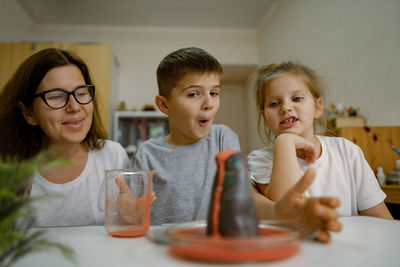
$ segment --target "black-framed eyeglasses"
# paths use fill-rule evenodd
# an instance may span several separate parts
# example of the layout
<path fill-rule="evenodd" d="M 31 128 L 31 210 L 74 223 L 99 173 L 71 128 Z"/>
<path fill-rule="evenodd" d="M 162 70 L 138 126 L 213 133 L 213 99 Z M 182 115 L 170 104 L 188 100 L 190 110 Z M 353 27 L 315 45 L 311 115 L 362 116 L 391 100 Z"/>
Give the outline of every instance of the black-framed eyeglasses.
<path fill-rule="evenodd" d="M 85 86 L 80 86 L 70 92 L 66 91 L 62 89 L 53 89 L 46 91 L 44 91 L 34 95 L 33 98 L 39 97 L 43 100 L 45 104 L 51 108 L 55 109 L 59 109 L 65 107 L 69 101 L 70 95 L 73 95 L 74 99 L 80 104 L 84 105 L 89 103 L 93 100 L 95 91 L 95 85 L 83 85 Z"/>

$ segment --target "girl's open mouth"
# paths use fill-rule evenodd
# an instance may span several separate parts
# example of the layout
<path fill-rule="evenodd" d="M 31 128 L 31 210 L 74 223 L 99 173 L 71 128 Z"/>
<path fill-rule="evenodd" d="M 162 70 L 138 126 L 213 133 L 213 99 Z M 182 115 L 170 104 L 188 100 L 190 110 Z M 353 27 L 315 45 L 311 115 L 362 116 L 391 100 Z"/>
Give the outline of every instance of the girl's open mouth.
<path fill-rule="evenodd" d="M 283 127 L 291 127 L 299 120 L 295 117 L 293 116 L 288 118 L 287 118 L 284 120 L 280 122 L 280 125 Z"/>

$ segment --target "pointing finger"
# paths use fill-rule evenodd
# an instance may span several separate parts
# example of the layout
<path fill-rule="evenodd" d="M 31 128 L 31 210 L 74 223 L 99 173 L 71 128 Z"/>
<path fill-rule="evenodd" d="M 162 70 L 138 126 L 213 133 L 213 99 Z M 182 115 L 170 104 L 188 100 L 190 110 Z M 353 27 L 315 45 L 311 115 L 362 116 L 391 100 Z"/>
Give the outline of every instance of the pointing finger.
<path fill-rule="evenodd" d="M 314 169 L 310 167 L 307 170 L 301 179 L 290 189 L 288 193 L 292 195 L 303 194 L 312 183 L 315 177 L 315 173 L 316 174 Z"/>

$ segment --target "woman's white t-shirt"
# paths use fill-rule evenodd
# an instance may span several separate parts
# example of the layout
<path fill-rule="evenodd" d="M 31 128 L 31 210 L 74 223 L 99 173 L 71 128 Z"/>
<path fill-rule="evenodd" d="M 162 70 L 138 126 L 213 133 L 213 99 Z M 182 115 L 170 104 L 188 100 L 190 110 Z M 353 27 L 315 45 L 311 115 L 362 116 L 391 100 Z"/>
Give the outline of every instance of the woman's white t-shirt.
<path fill-rule="evenodd" d="M 100 188 L 105 175 L 104 170 L 126 168 L 130 166 L 130 162 L 126 152 L 119 143 L 108 140 L 106 140 L 103 148 L 96 150 L 89 150 L 87 162 L 85 168 L 77 178 L 70 182 L 62 184 L 56 184 L 48 181 L 38 173 L 34 173 L 30 197 L 40 197 L 40 199 L 34 202 L 34 207 L 38 210 L 35 214 L 35 227 L 60 226 L 95 225 L 102 225 L 104 222 L 104 211 L 98 210 L 97 205 Z"/>

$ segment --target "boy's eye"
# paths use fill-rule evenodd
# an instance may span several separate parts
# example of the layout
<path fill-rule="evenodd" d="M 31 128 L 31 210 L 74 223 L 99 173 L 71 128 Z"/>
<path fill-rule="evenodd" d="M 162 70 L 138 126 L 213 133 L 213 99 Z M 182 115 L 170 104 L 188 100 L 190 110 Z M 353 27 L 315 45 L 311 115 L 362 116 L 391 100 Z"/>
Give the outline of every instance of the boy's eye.
<path fill-rule="evenodd" d="M 299 102 L 303 100 L 304 98 L 305 97 L 298 96 L 296 97 L 294 97 L 293 100 L 295 102 Z"/>
<path fill-rule="evenodd" d="M 219 94 L 219 92 L 215 91 L 210 92 L 210 95 L 213 96 L 218 96 Z"/>
<path fill-rule="evenodd" d="M 189 96 L 191 98 L 196 96 L 199 95 L 197 92 L 192 92 L 188 94 L 188 98 Z"/>

